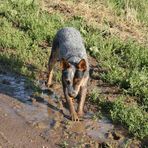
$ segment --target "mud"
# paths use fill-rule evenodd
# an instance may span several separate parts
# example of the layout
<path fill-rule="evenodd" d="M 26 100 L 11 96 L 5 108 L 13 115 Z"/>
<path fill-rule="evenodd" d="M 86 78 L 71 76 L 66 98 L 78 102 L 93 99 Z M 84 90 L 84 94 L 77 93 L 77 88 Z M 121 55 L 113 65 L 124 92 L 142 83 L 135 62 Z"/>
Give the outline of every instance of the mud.
<path fill-rule="evenodd" d="M 37 82 L 41 89 L 42 90 L 40 94 L 34 93 L 33 90 L 27 88 L 26 81 L 25 77 L 5 73 L 6 74 L 0 74 L 0 115 L 1 113 L 0 122 L 0 147 L 22 147 L 26 148 L 39 147 L 70 147 L 68 148 L 75 147 L 125 147 L 129 143 L 133 142 L 128 135 L 125 129 L 113 125 L 111 121 L 104 116 L 100 119 L 94 119 L 96 108 L 92 105 L 88 101 L 86 104 L 86 110 L 84 118 L 79 122 L 73 122 L 69 120 L 69 114 L 63 94 L 61 85 L 56 83 L 50 89 L 46 88 L 45 83 L 43 79 Z"/>

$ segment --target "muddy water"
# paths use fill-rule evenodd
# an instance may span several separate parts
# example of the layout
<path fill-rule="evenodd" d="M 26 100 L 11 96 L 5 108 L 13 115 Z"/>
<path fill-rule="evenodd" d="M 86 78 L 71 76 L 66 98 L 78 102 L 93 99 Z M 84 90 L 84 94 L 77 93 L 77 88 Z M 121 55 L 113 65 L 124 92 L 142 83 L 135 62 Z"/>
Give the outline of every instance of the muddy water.
<path fill-rule="evenodd" d="M 69 147 L 105 147 L 109 146 L 116 147 L 124 147 L 130 140 L 127 135 L 125 131 L 120 128 L 115 127 L 110 120 L 105 117 L 101 119 L 93 120 L 94 112 L 87 112 L 85 115 L 83 120 L 79 122 L 71 122 L 69 119 L 69 110 L 65 107 L 64 102 L 65 101 L 60 91 L 62 87 L 54 87 L 58 89 L 47 89 L 45 85 L 44 81 L 39 81 L 37 82 L 42 90 L 42 93 L 38 94 L 34 94 L 32 90 L 26 87 L 26 79 L 20 76 L 5 74 L 0 74 L 0 92 L 12 96 L 17 100 L 12 108 L 20 116 L 24 118 L 27 123 L 35 127 L 43 130 L 41 137 L 47 141 L 48 141 L 49 134 L 57 144 L 57 147 L 64 147 L 62 146 Z M 12 115 L 13 117 L 13 112 Z"/>

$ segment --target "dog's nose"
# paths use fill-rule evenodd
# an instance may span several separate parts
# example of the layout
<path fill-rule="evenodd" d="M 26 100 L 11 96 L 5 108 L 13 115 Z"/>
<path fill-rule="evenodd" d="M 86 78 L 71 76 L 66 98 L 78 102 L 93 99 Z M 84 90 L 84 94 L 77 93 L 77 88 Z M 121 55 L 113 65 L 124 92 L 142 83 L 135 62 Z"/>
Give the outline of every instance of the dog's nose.
<path fill-rule="evenodd" d="M 76 97 L 77 95 L 75 91 L 72 92 L 68 94 L 70 95 L 68 96 L 72 97 Z"/>

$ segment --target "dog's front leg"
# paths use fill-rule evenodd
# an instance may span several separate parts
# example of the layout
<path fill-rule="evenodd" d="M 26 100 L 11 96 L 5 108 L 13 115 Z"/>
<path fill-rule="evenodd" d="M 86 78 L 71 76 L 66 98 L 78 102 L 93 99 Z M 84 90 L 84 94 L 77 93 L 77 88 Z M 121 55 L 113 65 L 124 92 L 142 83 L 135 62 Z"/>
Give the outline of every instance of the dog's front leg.
<path fill-rule="evenodd" d="M 75 110 L 74 104 L 74 100 L 73 99 L 75 98 L 70 97 L 67 93 L 66 89 L 64 89 L 65 98 L 66 98 L 68 105 L 71 117 L 72 121 L 79 121 L 78 115 L 77 114 Z"/>
<path fill-rule="evenodd" d="M 74 107 L 73 97 L 72 99 L 72 97 L 68 97 L 67 99 L 68 105 L 69 103 L 69 108 L 71 116 L 72 121 L 79 121 L 79 119 Z"/>
<path fill-rule="evenodd" d="M 87 90 L 86 86 L 82 86 L 80 92 L 80 101 L 78 107 L 78 116 L 82 117 L 84 113 L 83 110 L 86 96 Z"/>

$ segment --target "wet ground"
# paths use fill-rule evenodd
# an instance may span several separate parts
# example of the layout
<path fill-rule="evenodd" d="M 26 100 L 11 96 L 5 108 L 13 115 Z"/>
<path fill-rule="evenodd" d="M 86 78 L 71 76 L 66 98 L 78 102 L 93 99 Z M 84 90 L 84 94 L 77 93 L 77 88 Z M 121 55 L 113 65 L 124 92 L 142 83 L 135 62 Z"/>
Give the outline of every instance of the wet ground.
<path fill-rule="evenodd" d="M 9 147 L 19 148 L 21 147 L 28 148 L 37 147 L 35 148 L 60 147 L 80 147 L 89 148 L 110 147 L 125 147 L 129 145 L 129 147 L 140 147 L 139 143 L 135 142 L 131 139 L 129 137 L 125 129 L 115 125 L 113 125 L 111 121 L 104 116 L 100 119 L 94 118 L 96 113 L 95 107 L 87 102 L 85 108 L 86 111 L 83 120 L 79 122 L 73 122 L 69 120 L 69 112 L 66 107 L 66 103 L 63 94 L 61 84 L 55 83 L 50 89 L 46 88 L 44 79 L 37 82 L 42 90 L 41 93 L 35 93 L 27 87 L 27 81 L 24 77 L 10 74 L 6 73 L 0 73 L 0 115 L 1 113 L 0 122 L 0 147 L 4 148 Z M 92 80 L 89 85 L 94 85 L 100 84 L 100 80 Z M 110 91 L 105 85 L 101 85 L 104 91 L 107 90 L 106 92 Z M 112 87 L 113 92 L 116 91 Z"/>

